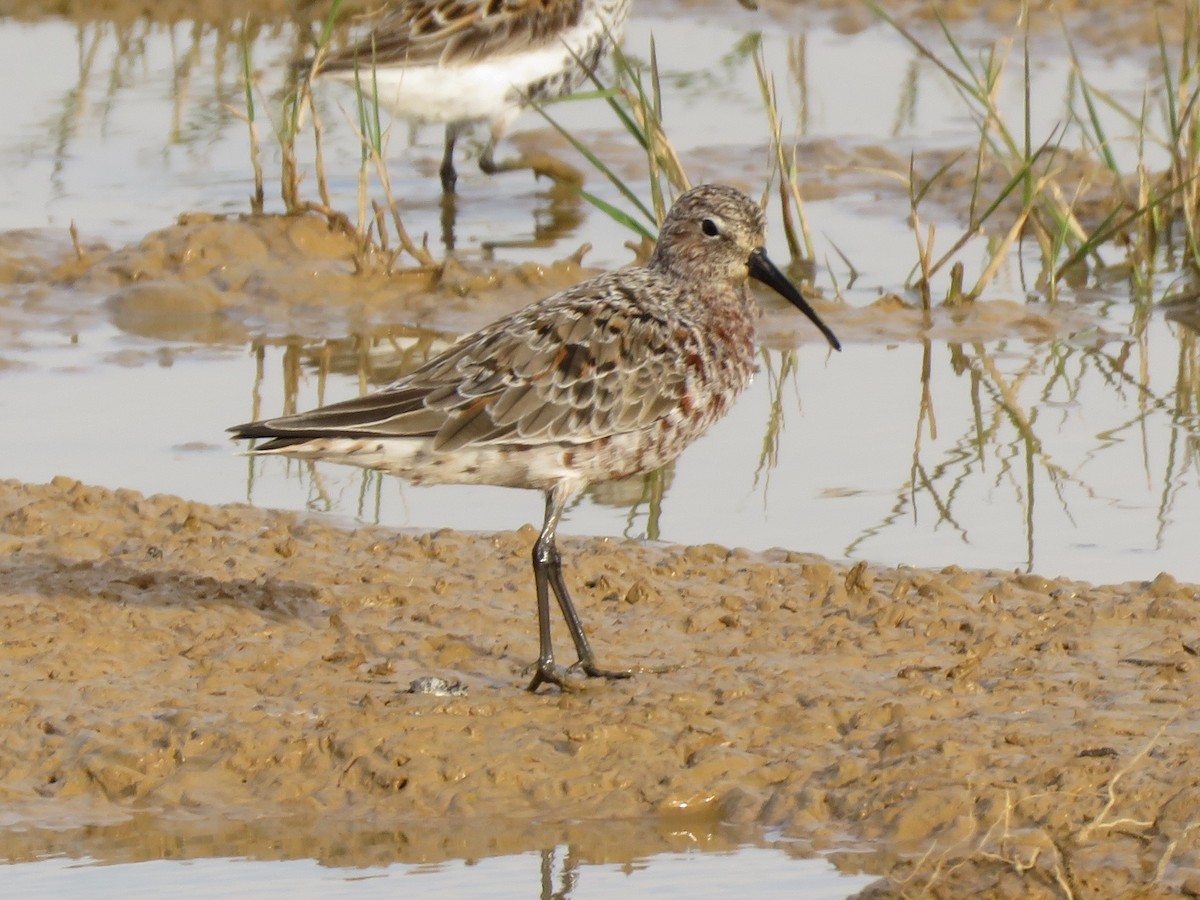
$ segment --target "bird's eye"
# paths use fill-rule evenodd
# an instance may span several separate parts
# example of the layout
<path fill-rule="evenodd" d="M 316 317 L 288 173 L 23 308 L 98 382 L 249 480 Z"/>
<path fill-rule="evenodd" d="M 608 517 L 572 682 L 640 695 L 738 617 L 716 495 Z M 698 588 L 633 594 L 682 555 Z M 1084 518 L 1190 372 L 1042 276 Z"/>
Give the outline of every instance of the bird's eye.
<path fill-rule="evenodd" d="M 716 237 L 719 233 L 719 229 L 716 223 L 710 218 L 705 218 L 702 222 L 701 227 L 704 234 L 710 237 Z"/>

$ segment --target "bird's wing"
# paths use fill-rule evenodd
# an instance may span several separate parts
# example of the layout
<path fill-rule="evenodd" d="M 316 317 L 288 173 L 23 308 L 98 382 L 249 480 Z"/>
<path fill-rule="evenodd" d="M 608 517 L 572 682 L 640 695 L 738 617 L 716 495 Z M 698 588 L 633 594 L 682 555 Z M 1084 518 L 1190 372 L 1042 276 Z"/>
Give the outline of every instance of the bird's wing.
<path fill-rule="evenodd" d="M 556 40 L 561 31 L 579 22 L 584 0 L 405 0 L 397 8 L 389 12 L 367 36 L 350 46 L 328 54 L 321 63 L 321 71 L 346 71 L 356 66 L 437 64 L 447 66 L 466 65 L 484 58 L 507 55 L 543 46 Z"/>
<path fill-rule="evenodd" d="M 231 428 L 239 438 L 270 437 L 290 442 L 318 437 L 432 437 L 434 449 L 445 452 L 470 444 L 581 443 L 646 428 L 685 402 L 690 346 L 703 340 L 698 331 L 637 304 L 629 283 L 612 273 L 528 307 L 466 339 L 380 392 L 296 415 Z"/>

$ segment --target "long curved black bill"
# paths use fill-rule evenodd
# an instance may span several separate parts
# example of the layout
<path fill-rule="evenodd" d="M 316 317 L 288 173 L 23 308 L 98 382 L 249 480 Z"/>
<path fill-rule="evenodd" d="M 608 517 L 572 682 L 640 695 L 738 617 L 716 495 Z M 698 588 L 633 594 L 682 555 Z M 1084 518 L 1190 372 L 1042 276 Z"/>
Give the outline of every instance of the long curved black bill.
<path fill-rule="evenodd" d="M 835 350 L 841 351 L 840 342 L 829 327 L 823 322 L 815 311 L 805 300 L 783 272 L 768 258 L 764 249 L 758 248 L 751 253 L 748 262 L 749 273 L 752 278 L 770 287 L 806 315 L 821 332 Z"/>

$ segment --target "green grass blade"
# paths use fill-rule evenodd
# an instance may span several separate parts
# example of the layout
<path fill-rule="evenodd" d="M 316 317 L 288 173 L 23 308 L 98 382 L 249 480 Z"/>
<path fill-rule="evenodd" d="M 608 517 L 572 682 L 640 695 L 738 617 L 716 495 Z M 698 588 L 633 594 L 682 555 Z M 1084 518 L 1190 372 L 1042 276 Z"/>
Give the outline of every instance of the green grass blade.
<path fill-rule="evenodd" d="M 540 115 L 580 153 L 584 156 L 593 167 L 607 178 L 612 185 L 651 223 L 657 222 L 654 214 L 625 182 L 587 146 L 546 111 L 543 105 L 530 99 L 530 106 Z"/>
<path fill-rule="evenodd" d="M 657 239 L 656 233 L 649 230 L 634 218 L 623 211 L 597 196 L 585 190 L 581 187 L 575 186 L 580 197 L 607 215 L 616 222 L 629 229 L 641 237 L 653 241 Z"/>

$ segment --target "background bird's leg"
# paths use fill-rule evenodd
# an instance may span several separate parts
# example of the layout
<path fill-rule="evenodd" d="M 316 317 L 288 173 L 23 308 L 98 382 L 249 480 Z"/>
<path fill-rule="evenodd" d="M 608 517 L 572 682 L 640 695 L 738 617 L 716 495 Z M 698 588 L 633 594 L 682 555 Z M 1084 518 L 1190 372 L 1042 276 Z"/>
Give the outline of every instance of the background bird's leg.
<path fill-rule="evenodd" d="M 454 149 L 460 130 L 457 124 L 452 123 L 447 125 L 445 135 L 444 154 L 439 173 L 444 194 L 453 195 L 455 191 L 457 176 L 453 159 Z"/>
<path fill-rule="evenodd" d="M 583 183 L 584 177 L 580 171 L 564 161 L 544 152 L 530 152 L 511 159 L 499 161 L 495 160 L 495 148 L 518 111 L 514 110 L 512 115 L 496 120 L 491 125 L 489 139 L 480 157 L 479 164 L 482 171 L 488 174 L 524 169 L 531 170 L 537 175 L 551 178 L 557 181 L 579 185 Z"/>

